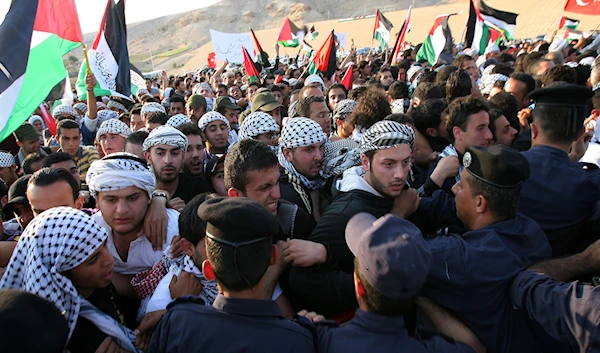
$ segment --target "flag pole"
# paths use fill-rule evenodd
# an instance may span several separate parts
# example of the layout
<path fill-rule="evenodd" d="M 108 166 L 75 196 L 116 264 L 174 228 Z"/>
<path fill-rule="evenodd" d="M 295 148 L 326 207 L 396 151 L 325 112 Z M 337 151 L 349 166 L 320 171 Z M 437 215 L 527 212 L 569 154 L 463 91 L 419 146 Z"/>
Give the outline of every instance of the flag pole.
<path fill-rule="evenodd" d="M 86 70 L 88 75 L 91 74 L 92 74 L 91 67 L 89 61 L 87 49 L 86 45 L 83 43 L 82 42 L 82 46 L 85 60 L 87 68 L 87 70 Z"/>
<path fill-rule="evenodd" d="M 562 19 L 564 16 L 565 12 L 563 9 L 563 11 L 557 25 L 557 31 L 561 29 L 560 27 L 561 21 L 562 23 Z"/>

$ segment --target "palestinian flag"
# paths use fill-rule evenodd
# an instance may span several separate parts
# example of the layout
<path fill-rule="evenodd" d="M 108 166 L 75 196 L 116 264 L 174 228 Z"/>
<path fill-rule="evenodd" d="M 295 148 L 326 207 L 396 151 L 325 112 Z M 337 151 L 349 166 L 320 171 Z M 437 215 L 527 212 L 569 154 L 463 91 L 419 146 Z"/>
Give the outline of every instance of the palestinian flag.
<path fill-rule="evenodd" d="M 244 58 L 244 66 L 246 73 L 246 74 L 249 78 L 250 82 L 254 82 L 258 81 L 259 77 L 259 73 L 246 48 L 242 45 L 242 49 Z"/>
<path fill-rule="evenodd" d="M 402 44 L 404 40 L 406 34 L 410 29 L 410 20 L 411 16 L 412 4 L 408 10 L 406 18 L 402 26 L 400 31 L 397 36 L 395 44 L 390 57 L 390 64 L 396 64 L 400 61 L 400 57 L 402 52 Z"/>
<path fill-rule="evenodd" d="M 580 21 L 562 16 L 561 19 L 559 26 L 560 29 L 570 29 L 574 30 L 577 29 L 578 26 Z"/>
<path fill-rule="evenodd" d="M 313 59 L 313 62 L 309 69 L 309 73 L 314 74 L 320 72 L 326 77 L 331 78 L 335 74 L 337 67 L 336 54 L 336 50 L 334 36 L 334 31 L 332 31 L 330 35 L 326 40 L 320 49 L 316 53 Z"/>
<path fill-rule="evenodd" d="M 567 28 L 564 34 L 564 39 L 567 40 L 571 41 L 572 40 L 580 40 L 583 35 L 584 34 L 580 31 L 572 30 L 568 28 Z"/>
<path fill-rule="evenodd" d="M 471 0 L 469 18 L 467 23 L 466 38 L 466 42 L 467 46 L 478 51 L 480 55 L 484 54 L 486 48 L 490 43 L 492 34 L 490 29 L 500 32 L 502 37 L 512 40 L 516 24 L 517 14 L 497 10 L 488 6 L 481 0 Z"/>
<path fill-rule="evenodd" d="M 0 141 L 4 140 L 24 122 L 54 90 L 60 90 L 59 97 L 64 89 L 64 83 L 67 73 L 62 58 L 65 54 L 81 45 L 82 37 L 78 16 L 75 6 L 74 0 L 13 0 L 4 20 L 0 26 Z"/>
<path fill-rule="evenodd" d="M 310 46 L 304 39 L 302 47 L 302 51 L 304 52 L 306 56 L 310 57 L 310 56 L 313 51 L 313 48 L 314 47 Z"/>
<path fill-rule="evenodd" d="M 418 61 L 425 58 L 432 66 L 438 62 L 449 63 L 453 62 L 453 46 L 451 30 L 448 24 L 448 18 L 454 14 L 442 15 L 436 18 L 433 26 L 417 54 L 416 59 Z"/>
<path fill-rule="evenodd" d="M 279 44 L 285 47 L 291 47 L 295 48 L 299 46 L 302 42 L 306 33 L 305 28 L 304 30 L 299 28 L 286 17 L 284 21 L 277 40 Z"/>
<path fill-rule="evenodd" d="M 134 65 L 130 63 L 131 91 L 131 96 L 137 96 L 138 88 L 145 88 L 145 79 L 142 74 Z M 87 66 L 84 60 L 81 66 L 78 75 L 75 88 L 79 99 L 85 101 L 87 98 L 87 94 L 85 86 L 85 77 L 87 73 Z M 112 92 L 106 89 L 102 89 L 98 81 L 94 89 L 94 94 L 96 97 L 105 96 L 111 96 Z"/>
<path fill-rule="evenodd" d="M 96 79 L 101 89 L 105 90 L 110 92 L 109 96 L 115 96 L 131 100 L 131 82 L 130 65 L 127 44 L 127 34 L 125 20 L 125 0 L 108 0 L 108 2 L 100 29 L 91 47 L 88 52 L 88 56 L 90 68 Z M 82 70 L 87 70 L 87 63 L 82 64 Z"/>
<path fill-rule="evenodd" d="M 310 41 L 314 40 L 318 37 L 319 33 L 320 32 L 317 32 L 313 24 L 309 30 L 308 36 L 307 34 L 305 39 Z"/>
<path fill-rule="evenodd" d="M 268 55 L 262 48 L 252 28 L 250 28 L 252 34 L 254 46 L 254 53 L 257 60 L 265 69 L 270 68 L 271 66 Z"/>
<path fill-rule="evenodd" d="M 376 14 L 375 25 L 374 29 L 373 38 L 378 40 L 382 50 L 387 47 L 390 40 L 390 32 L 393 27 L 392 23 L 377 9 Z"/>

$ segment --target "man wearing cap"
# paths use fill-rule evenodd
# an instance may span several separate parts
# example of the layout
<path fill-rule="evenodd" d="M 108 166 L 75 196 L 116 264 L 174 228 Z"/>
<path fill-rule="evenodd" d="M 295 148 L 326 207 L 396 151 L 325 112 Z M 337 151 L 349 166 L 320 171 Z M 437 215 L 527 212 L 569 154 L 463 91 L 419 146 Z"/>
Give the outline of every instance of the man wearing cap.
<path fill-rule="evenodd" d="M 230 96 L 224 96 L 216 99 L 214 108 L 213 110 L 217 112 L 226 117 L 228 121 L 231 128 L 230 136 L 229 141 L 230 145 L 234 144 L 238 139 L 237 135 L 237 131 L 239 128 L 238 120 L 240 111 L 243 109 L 232 102 Z"/>
<path fill-rule="evenodd" d="M 198 209 L 198 216 L 206 222 L 206 259 L 202 265 L 202 272 L 207 280 L 217 280 L 219 293 L 211 307 L 207 307 L 200 297 L 179 298 L 172 304 L 156 328 L 148 349 L 147 353 L 168 352 L 188 352 L 191 346 L 200 351 L 238 352 L 243 350 L 249 353 L 258 352 L 314 352 L 314 339 L 311 331 L 299 323 L 285 320 L 281 311 L 274 301 L 262 299 L 271 297 L 272 289 L 265 286 L 270 270 L 278 266 L 279 254 L 272 240 L 278 235 L 279 227 L 275 216 L 261 205 L 247 198 L 214 198 L 204 202 Z M 228 339 L 222 339 L 225 332 Z"/>
<path fill-rule="evenodd" d="M 350 120 L 350 116 L 356 107 L 357 103 L 355 100 L 344 99 L 339 101 L 333 111 L 333 117 L 336 129 L 331 139 L 333 141 L 340 139 L 346 139 L 351 137 L 354 130 L 354 126 Z"/>
<path fill-rule="evenodd" d="M 9 152 L 0 151 L 0 176 L 4 181 L 9 188 L 18 178 L 16 171 L 17 168 L 15 163 L 15 159 Z"/>
<path fill-rule="evenodd" d="M 591 239 L 585 229 L 589 221 L 594 207 L 600 198 L 600 170 L 584 170 L 583 165 L 572 161 L 569 156 L 573 142 L 581 137 L 584 132 L 583 123 L 587 116 L 587 100 L 592 97 L 592 91 L 587 88 L 571 84 L 563 84 L 555 87 L 535 90 L 529 96 L 535 103 L 531 127 L 532 137 L 532 149 L 523 153 L 531 165 L 531 177 L 524 183 L 520 204 L 519 211 L 535 220 L 545 233 L 552 247 L 554 257 L 579 252 L 589 245 Z"/>
<path fill-rule="evenodd" d="M 3 213 L 9 217 L 15 217 L 3 223 L 4 231 L 4 240 L 17 240 L 34 216 L 28 201 L 26 192 L 29 179 L 32 175 L 25 175 L 16 180 L 10 187 L 8 191 L 8 202 L 3 206 Z"/>
<path fill-rule="evenodd" d="M 394 205 L 394 199 L 401 194 L 408 180 L 414 143 L 414 131 L 406 125 L 387 120 L 376 123 L 363 134 L 356 162 L 363 165 L 348 169 L 343 174 L 343 179 L 334 186 L 341 192 L 324 212 L 308 240 L 323 244 L 328 250 L 326 263 L 304 268 L 293 267 L 290 274 L 290 284 L 294 292 L 304 299 L 303 307 L 326 315 L 336 315 L 356 308 L 356 301 L 352 276 L 353 270 L 353 256 L 344 239 L 346 225 L 351 217 L 360 212 L 366 212 L 378 218 L 390 212 Z"/>
<path fill-rule="evenodd" d="M 155 176 L 157 189 L 167 191 L 170 196 L 169 206 L 180 212 L 188 201 L 197 195 L 210 190 L 207 185 L 193 180 L 189 177 L 181 172 L 183 166 L 184 156 L 188 146 L 188 141 L 185 135 L 177 129 L 167 126 L 162 126 L 153 130 L 145 140 L 143 144 L 144 155 Z"/>
<path fill-rule="evenodd" d="M 398 201 L 400 215 L 407 216 L 427 234 L 433 234 L 437 229 L 439 236 L 427 239 L 433 255 L 430 273 L 421 294 L 454 312 L 480 339 L 489 352 L 537 351 L 536 345 L 521 313 L 514 311 L 507 295 L 513 278 L 533 263 L 551 257 L 551 250 L 545 235 L 535 221 L 517 212 L 523 184 L 530 175 L 529 163 L 523 155 L 501 144 L 489 147 L 468 147 L 463 156 L 463 169 L 460 181 L 453 186 L 454 198 L 442 191 L 436 191 L 432 196 L 414 200 L 411 192 L 403 194 Z M 465 227 L 440 227 L 457 224 L 458 219 Z"/>
<path fill-rule="evenodd" d="M 84 180 L 91 163 L 99 158 L 98 152 L 93 146 L 81 146 L 80 127 L 74 120 L 68 119 L 64 119 L 59 122 L 56 129 L 57 133 L 57 139 L 61 147 L 57 152 L 65 152 L 73 157 L 77 166 L 79 173 Z"/>
<path fill-rule="evenodd" d="M 323 132 L 319 124 L 312 120 L 305 118 L 294 118 L 285 125 L 282 131 L 278 156 L 280 167 L 280 180 L 281 198 L 297 205 L 317 219 L 320 212 L 318 208 L 318 192 L 325 185 L 325 181 L 322 177 L 322 167 L 324 156 L 324 146 L 327 141 L 327 136 Z"/>
<path fill-rule="evenodd" d="M 124 151 L 127 137 L 131 134 L 130 128 L 124 123 L 116 119 L 110 119 L 103 122 L 102 123 L 96 134 L 96 138 L 100 145 L 103 151 L 105 156 L 115 153 Z"/>
<path fill-rule="evenodd" d="M 282 126 L 281 113 L 281 108 L 284 106 L 280 103 L 279 103 L 272 93 L 268 92 L 261 92 L 263 93 L 256 94 L 252 101 L 252 107 L 251 112 L 254 113 L 258 111 L 267 113 L 272 116 L 275 121 L 280 127 Z"/>
<path fill-rule="evenodd" d="M 18 127 L 16 131 L 12 132 L 17 144 L 20 147 L 19 152 L 15 155 L 14 160 L 15 164 L 20 167 L 27 156 L 33 153 L 38 153 L 42 156 L 45 156 L 53 152 L 49 147 L 41 147 L 40 140 L 40 134 L 30 123 L 25 123 Z"/>
<path fill-rule="evenodd" d="M 145 161 L 131 154 L 119 152 L 93 162 L 89 170 L 86 179 L 91 195 L 96 199 L 99 212 L 91 216 L 95 221 L 107 230 L 108 236 L 106 246 L 115 259 L 114 272 L 128 277 L 127 285 L 135 274 L 149 269 L 162 259 L 163 251 L 154 249 L 147 236 L 143 236 L 145 216 L 149 210 L 152 199 L 166 200 L 165 193 L 155 192 L 156 182 L 153 174 L 146 165 Z M 166 208 L 167 220 L 166 244 L 171 244 L 172 239 L 178 234 L 177 222 L 179 213 L 172 209 Z M 163 245 L 162 241 L 159 246 Z"/>
<path fill-rule="evenodd" d="M 198 124 L 199 119 L 206 113 L 207 109 L 207 102 L 205 96 L 194 94 L 188 98 L 187 105 L 187 110 L 188 116 L 194 124 Z"/>
<path fill-rule="evenodd" d="M 396 216 L 389 214 L 379 219 L 368 213 L 359 213 L 351 218 L 347 225 L 345 238 L 348 246 L 354 256 L 354 280 L 356 296 L 359 307 L 352 321 L 341 328 L 333 327 L 325 322 L 317 323 L 319 347 L 319 352 L 336 353 L 349 352 L 474 352 L 485 352 L 485 349 L 471 330 L 462 323 L 443 311 L 431 317 L 432 322 L 438 331 L 456 340 L 437 334 L 421 334 L 414 337 L 410 335 L 404 321 L 404 316 L 409 313 L 427 277 L 432 259 L 432 253 L 418 228 L 408 221 Z M 422 304 L 425 314 L 430 315 L 429 301 L 417 299 L 417 305 Z M 380 266 L 383 262 L 387 266 Z"/>
<path fill-rule="evenodd" d="M 204 134 L 205 138 L 207 159 L 210 159 L 226 153 L 229 146 L 229 138 L 231 129 L 228 120 L 221 114 L 215 111 L 204 114 L 198 123 L 198 125 Z"/>

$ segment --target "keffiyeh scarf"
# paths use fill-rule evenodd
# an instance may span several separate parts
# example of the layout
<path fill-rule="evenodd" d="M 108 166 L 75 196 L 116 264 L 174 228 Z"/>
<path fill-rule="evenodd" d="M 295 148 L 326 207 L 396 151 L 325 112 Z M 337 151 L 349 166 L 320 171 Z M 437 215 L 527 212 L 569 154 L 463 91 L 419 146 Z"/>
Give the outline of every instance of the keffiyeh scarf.
<path fill-rule="evenodd" d="M 64 315 L 68 323 L 70 339 L 79 316 L 84 317 L 96 325 L 100 330 L 114 338 L 121 347 L 134 352 L 138 352 L 134 344 L 135 340 L 133 333 L 99 310 L 81 297 L 71 281 L 61 274 L 77 267 L 87 260 L 107 239 L 107 232 L 83 212 L 69 207 L 57 207 L 44 212 L 35 218 L 26 229 L 19 241 L 6 271 L 0 283 L 0 289 L 18 289 L 39 295 L 53 303 Z"/>
<path fill-rule="evenodd" d="M 239 140 L 248 139 L 252 139 L 262 134 L 270 132 L 280 133 L 280 128 L 272 117 L 272 116 L 267 113 L 261 112 L 255 112 L 248 115 L 243 121 L 240 128 L 238 138 L 239 136 Z"/>
<path fill-rule="evenodd" d="M 231 131 L 231 128 L 229 122 L 226 117 L 219 113 L 214 111 L 212 111 L 203 115 L 198 122 L 198 125 L 203 132 L 210 123 L 218 120 L 223 122 L 227 124 L 228 131 Z"/>
<path fill-rule="evenodd" d="M 176 129 L 172 127 L 168 126 L 160 126 L 152 131 L 147 138 L 143 141 L 143 151 L 149 151 L 153 147 L 159 145 L 165 145 L 174 146 L 180 148 L 183 152 L 187 151 L 188 142 L 187 138 L 183 133 Z"/>
<path fill-rule="evenodd" d="M 192 122 L 188 117 L 183 114 L 177 114 L 168 119 L 168 120 L 165 125 L 175 128 L 181 125 L 186 124 L 192 123 Z"/>
<path fill-rule="evenodd" d="M 409 126 L 392 121 L 380 121 L 375 124 L 362 135 L 360 145 L 360 152 L 363 154 L 370 151 L 390 148 L 402 144 L 409 144 L 412 152 L 414 145 L 415 136 L 413 129 Z"/>
<path fill-rule="evenodd" d="M 152 193 L 155 189 L 156 185 L 156 180 L 154 174 L 135 155 L 123 152 L 119 152 L 93 162 L 90 167 L 86 175 L 86 182 L 93 197 L 96 197 L 98 192 L 104 192 L 120 190 L 132 186 L 136 187 L 147 192 L 149 198 L 152 198 Z"/>
<path fill-rule="evenodd" d="M 132 133 L 130 129 L 126 124 L 121 121 L 117 119 L 111 119 L 103 122 L 102 123 L 96 134 L 97 141 L 102 136 L 108 133 L 115 134 L 119 135 L 125 138 L 125 139 Z"/>
<path fill-rule="evenodd" d="M 325 157 L 323 163 L 324 164 L 323 171 L 323 175 L 325 179 L 329 179 L 331 177 L 341 175 L 349 168 L 359 165 L 361 160 L 361 156 L 358 143 L 350 139 L 344 139 L 326 144 L 325 149 Z"/>

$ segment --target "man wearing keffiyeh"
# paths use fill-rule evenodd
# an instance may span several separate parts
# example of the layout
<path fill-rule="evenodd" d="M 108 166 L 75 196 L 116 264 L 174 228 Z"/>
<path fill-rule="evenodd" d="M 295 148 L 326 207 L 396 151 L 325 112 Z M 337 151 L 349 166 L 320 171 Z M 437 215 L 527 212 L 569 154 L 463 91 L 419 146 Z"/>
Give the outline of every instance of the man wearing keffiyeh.
<path fill-rule="evenodd" d="M 357 304 L 353 287 L 353 255 L 344 243 L 346 225 L 352 216 L 360 212 L 367 212 L 378 218 L 393 211 L 394 199 L 404 191 L 410 171 L 411 159 L 415 136 L 411 127 L 392 121 L 385 120 L 376 123 L 362 135 L 359 147 L 362 166 L 349 168 L 343 174 L 343 178 L 335 184 L 341 193 L 337 196 L 323 214 L 316 227 L 307 240 L 323 244 L 328 250 L 327 262 L 314 267 L 300 269 L 293 267 L 290 274 L 290 284 L 295 294 L 305 299 L 303 307 L 308 307 L 324 315 L 335 315 L 356 308 Z"/>
<path fill-rule="evenodd" d="M 92 303 L 105 300 L 111 300 L 113 270 L 114 260 L 104 245 L 107 239 L 107 233 L 86 214 L 69 207 L 58 207 L 47 211 L 35 218 L 22 236 L 0 283 L 0 288 L 21 289 L 38 295 L 54 303 L 66 318 L 69 328 L 69 342 L 66 348 L 71 351 L 94 351 L 106 340 L 130 352 L 139 352 L 132 331 L 125 327 L 117 304 L 107 312 L 101 311 Z"/>
<path fill-rule="evenodd" d="M 314 203 L 310 193 L 321 189 L 326 182 L 322 177 L 322 167 L 324 156 L 324 146 L 327 141 L 327 137 L 319 124 L 310 119 L 300 117 L 289 120 L 282 130 L 278 157 L 280 165 L 280 180 L 281 198 L 297 205 L 314 216 L 319 211 L 314 209 Z"/>

